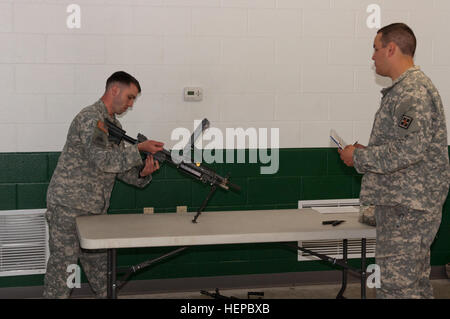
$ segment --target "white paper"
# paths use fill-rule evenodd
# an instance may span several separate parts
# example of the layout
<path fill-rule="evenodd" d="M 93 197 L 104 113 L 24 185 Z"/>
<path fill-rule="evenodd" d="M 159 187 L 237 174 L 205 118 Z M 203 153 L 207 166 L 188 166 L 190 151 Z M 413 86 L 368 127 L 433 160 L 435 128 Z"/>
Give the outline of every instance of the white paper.
<path fill-rule="evenodd" d="M 341 144 L 342 148 L 346 148 L 345 147 L 347 144 L 337 133 L 334 129 L 331 129 L 330 132 L 330 136 L 331 136 L 337 141 Z M 332 142 L 333 146 L 335 146 L 334 142 L 333 144 Z"/>

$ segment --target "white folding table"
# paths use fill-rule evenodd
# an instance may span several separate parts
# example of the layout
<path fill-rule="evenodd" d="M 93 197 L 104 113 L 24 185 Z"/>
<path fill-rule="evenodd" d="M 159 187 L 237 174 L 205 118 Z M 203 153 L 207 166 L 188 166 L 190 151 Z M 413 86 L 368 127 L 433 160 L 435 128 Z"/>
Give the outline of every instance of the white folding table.
<path fill-rule="evenodd" d="M 343 284 L 338 297 L 343 297 L 347 279 L 347 271 L 351 270 L 361 274 L 361 297 L 365 299 L 366 264 L 366 239 L 376 237 L 375 228 L 358 222 L 358 217 L 355 213 L 321 214 L 312 209 L 290 209 L 286 210 L 265 210 L 204 212 L 200 215 L 196 224 L 192 222 L 193 214 L 185 213 L 131 214 L 118 214 L 77 217 L 77 226 L 80 244 L 83 249 L 108 249 L 108 298 L 116 298 L 118 289 L 117 280 L 116 249 L 123 248 L 150 247 L 181 247 L 163 256 L 131 268 L 134 272 L 162 259 L 176 254 L 190 246 L 224 244 L 265 243 L 276 242 L 282 243 L 303 241 L 339 239 L 344 241 L 343 260 L 339 260 L 310 251 L 296 245 L 295 249 L 304 251 L 329 262 L 343 267 Z M 356 270 L 347 265 L 347 243 L 348 239 L 361 239 L 361 269 Z M 338 226 L 322 225 L 322 221 L 331 219 L 346 220 Z"/>

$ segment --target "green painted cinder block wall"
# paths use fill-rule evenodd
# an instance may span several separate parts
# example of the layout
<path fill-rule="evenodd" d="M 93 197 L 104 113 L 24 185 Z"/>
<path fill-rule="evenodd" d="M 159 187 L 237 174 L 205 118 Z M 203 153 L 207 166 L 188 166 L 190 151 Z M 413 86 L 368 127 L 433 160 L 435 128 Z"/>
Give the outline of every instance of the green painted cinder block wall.
<path fill-rule="evenodd" d="M 297 208 L 298 200 L 345 198 L 359 198 L 361 177 L 354 169 L 346 167 L 341 161 L 335 149 L 322 148 L 279 149 L 279 171 L 273 175 L 260 175 L 260 163 L 213 164 L 209 166 L 222 176 L 229 174 L 233 183 L 240 185 L 242 189 L 239 193 L 217 190 L 205 211 L 229 210 L 280 209 Z M 132 279 L 154 279 L 254 274 L 330 270 L 335 268 L 320 261 L 297 262 L 297 252 L 278 244 L 247 244 L 245 245 L 214 245 L 191 248 L 176 257 L 160 263 L 133 276 Z M 144 207 L 154 207 L 155 213 L 167 213 L 176 211 L 176 206 L 187 206 L 189 212 L 195 213 L 208 193 L 209 187 L 182 174 L 168 165 L 164 165 L 154 176 L 152 183 L 142 190 L 118 181 L 113 190 L 109 213 L 142 213 Z M 44 152 L 40 153 L 0 153 L 0 210 L 46 208 L 46 191 L 60 153 L 56 152 Z M 443 210 L 443 217 L 441 226 L 431 251 L 431 265 L 443 265 L 450 262 L 450 206 L 447 200 Z M 141 248 L 119 250 L 118 257 L 119 266 L 130 266 L 170 251 L 174 248 Z M 0 287 L 11 287 L 43 285 L 43 275 L 0 277 Z M 360 261 L 356 259 L 351 262 L 356 266 Z M 248 162 L 248 151 L 246 151 L 246 161 Z"/>

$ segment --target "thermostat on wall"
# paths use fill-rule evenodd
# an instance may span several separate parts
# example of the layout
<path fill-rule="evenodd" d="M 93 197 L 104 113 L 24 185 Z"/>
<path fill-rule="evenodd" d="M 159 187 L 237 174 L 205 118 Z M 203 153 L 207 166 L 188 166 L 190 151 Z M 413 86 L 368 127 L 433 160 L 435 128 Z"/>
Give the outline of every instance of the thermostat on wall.
<path fill-rule="evenodd" d="M 203 98 L 203 92 L 202 88 L 196 87 L 185 87 L 184 90 L 184 100 L 187 101 L 201 101 Z"/>

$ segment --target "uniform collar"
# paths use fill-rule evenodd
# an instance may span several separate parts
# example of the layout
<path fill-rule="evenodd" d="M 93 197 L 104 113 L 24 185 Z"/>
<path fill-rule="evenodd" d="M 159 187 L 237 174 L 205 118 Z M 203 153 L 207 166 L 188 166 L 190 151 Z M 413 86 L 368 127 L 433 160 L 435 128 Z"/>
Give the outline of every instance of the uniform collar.
<path fill-rule="evenodd" d="M 399 83 L 401 82 L 407 77 L 411 74 L 415 72 L 420 71 L 420 67 L 418 66 L 413 66 L 407 70 L 394 81 L 391 86 L 388 87 L 381 90 L 381 92 L 383 96 L 386 94 L 394 87 Z"/>
<path fill-rule="evenodd" d="M 115 119 L 115 114 L 111 115 L 113 116 L 110 116 L 104 103 L 100 98 L 95 104 L 96 108 L 100 113 L 103 118 L 107 118 L 114 121 L 115 123 L 116 117 Z"/>

